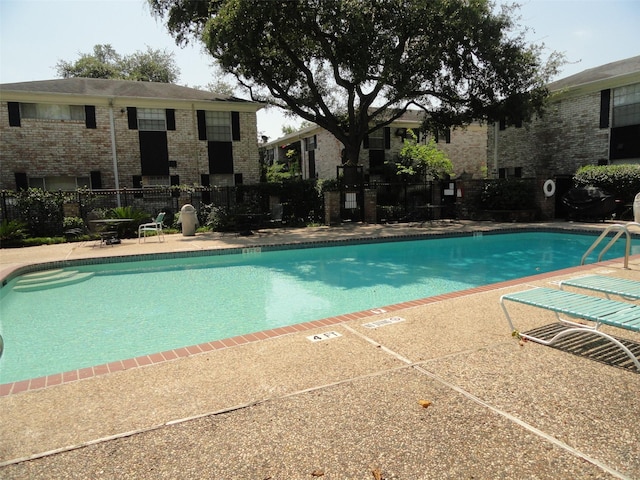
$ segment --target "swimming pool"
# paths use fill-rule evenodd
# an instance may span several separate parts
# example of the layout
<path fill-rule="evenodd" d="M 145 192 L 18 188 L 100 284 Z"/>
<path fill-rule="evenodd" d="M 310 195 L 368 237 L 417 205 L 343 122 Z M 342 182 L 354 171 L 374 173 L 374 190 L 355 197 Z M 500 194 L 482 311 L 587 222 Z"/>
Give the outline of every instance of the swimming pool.
<path fill-rule="evenodd" d="M 220 255 L 76 266 L 66 269 L 90 274 L 83 282 L 63 287 L 18 292 L 19 277 L 3 288 L 0 303 L 0 328 L 5 341 L 5 352 L 0 361 L 0 383 L 14 382 L 230 337 L 389 305 L 578 265 L 583 254 L 595 239 L 594 235 L 545 232 L 497 234 L 276 250 L 247 249 L 244 254 Z M 623 243 L 619 242 L 606 258 L 623 256 Z M 635 243 L 633 253 L 639 248 Z"/>

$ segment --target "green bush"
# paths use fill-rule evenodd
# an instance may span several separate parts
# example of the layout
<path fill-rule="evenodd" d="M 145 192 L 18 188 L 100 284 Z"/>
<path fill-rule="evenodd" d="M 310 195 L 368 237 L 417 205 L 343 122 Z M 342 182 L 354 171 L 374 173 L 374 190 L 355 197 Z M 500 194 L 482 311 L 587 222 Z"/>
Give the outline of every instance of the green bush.
<path fill-rule="evenodd" d="M 225 207 L 218 207 L 214 206 L 209 210 L 209 214 L 207 219 L 206 224 L 209 227 L 214 231 L 231 231 L 235 226 L 235 222 L 232 213 Z"/>
<path fill-rule="evenodd" d="M 581 167 L 576 173 L 573 178 L 575 187 L 582 187 L 591 186 L 600 188 L 625 203 L 632 203 L 635 197 L 640 191 L 640 165 L 608 165 L 604 166 L 589 166 Z"/>
<path fill-rule="evenodd" d="M 14 220 L 10 221 L 4 219 L 0 225 L 0 241 L 4 242 L 9 241 L 21 239 L 25 238 L 26 234 L 25 230 L 26 224 L 22 222 Z"/>
<path fill-rule="evenodd" d="M 63 229 L 65 232 L 76 229 L 81 230 L 85 230 L 85 225 L 83 219 L 79 217 L 64 217 L 63 222 Z"/>
<path fill-rule="evenodd" d="M 486 181 L 480 194 L 480 205 L 483 210 L 530 210 L 536 208 L 534 183 L 521 179 L 499 179 Z"/>
<path fill-rule="evenodd" d="M 20 220 L 24 222 L 27 226 L 30 236 L 35 237 L 40 237 L 59 236 L 63 234 L 63 221 L 64 215 L 63 211 L 64 195 L 62 192 L 51 192 L 33 188 L 16 193 L 17 207 Z"/>

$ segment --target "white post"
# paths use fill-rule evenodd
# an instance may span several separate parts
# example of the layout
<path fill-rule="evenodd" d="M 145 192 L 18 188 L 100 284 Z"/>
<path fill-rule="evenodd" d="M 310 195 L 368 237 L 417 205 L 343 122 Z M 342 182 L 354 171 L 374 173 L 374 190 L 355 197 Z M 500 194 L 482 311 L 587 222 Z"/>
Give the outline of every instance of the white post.
<path fill-rule="evenodd" d="M 115 130 L 115 125 L 112 100 L 110 100 L 109 105 L 110 134 L 111 140 L 112 158 L 116 192 L 117 204 L 118 207 L 121 207 L 121 201 L 119 187 L 119 180 L 118 167 L 116 147 Z"/>

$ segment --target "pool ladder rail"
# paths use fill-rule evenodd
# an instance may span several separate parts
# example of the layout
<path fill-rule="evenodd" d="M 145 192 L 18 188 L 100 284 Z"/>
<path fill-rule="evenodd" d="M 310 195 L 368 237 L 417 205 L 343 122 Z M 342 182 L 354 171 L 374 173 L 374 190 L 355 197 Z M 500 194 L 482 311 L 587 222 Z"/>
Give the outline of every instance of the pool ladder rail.
<path fill-rule="evenodd" d="M 628 270 L 628 262 L 630 254 L 631 244 L 631 235 L 629 231 L 629 227 L 640 227 L 640 223 L 636 222 L 629 222 L 626 224 L 613 224 L 607 227 L 588 249 L 583 256 L 581 260 L 581 265 L 584 265 L 587 258 L 608 235 L 611 231 L 618 230 L 616 234 L 610 239 L 608 244 L 602 249 L 598 257 L 597 261 L 600 262 L 603 256 L 615 243 L 624 233 L 626 238 L 624 261 L 624 268 Z"/>

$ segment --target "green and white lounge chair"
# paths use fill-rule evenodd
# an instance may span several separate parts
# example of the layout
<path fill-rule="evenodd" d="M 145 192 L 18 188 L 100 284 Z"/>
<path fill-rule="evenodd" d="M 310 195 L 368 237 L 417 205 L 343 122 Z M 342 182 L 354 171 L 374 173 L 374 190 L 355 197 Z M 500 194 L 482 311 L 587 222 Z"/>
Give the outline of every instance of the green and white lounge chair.
<path fill-rule="evenodd" d="M 605 276 L 595 275 L 589 275 L 587 276 L 579 277 L 561 281 L 559 285 L 561 289 L 565 286 L 568 286 L 603 293 L 609 298 L 613 295 L 619 296 L 627 300 L 640 300 L 640 282 L 631 280 Z"/>
<path fill-rule="evenodd" d="M 502 295 L 500 299 L 500 303 L 508 322 L 512 333 L 517 336 L 545 345 L 551 346 L 567 335 L 586 332 L 603 338 L 618 346 L 632 361 L 638 370 L 640 370 L 640 358 L 636 357 L 631 350 L 617 339 L 599 330 L 601 325 L 607 325 L 635 332 L 640 332 L 640 305 L 560 290 L 547 288 L 533 288 L 528 290 Z M 529 333 L 523 333 L 518 331 L 507 309 L 507 302 L 513 302 L 547 310 L 554 312 L 559 322 L 567 327 L 556 334 L 550 339 L 545 339 Z M 576 318 L 594 322 L 594 325 L 584 324 L 561 318 L 560 313 Z"/>

